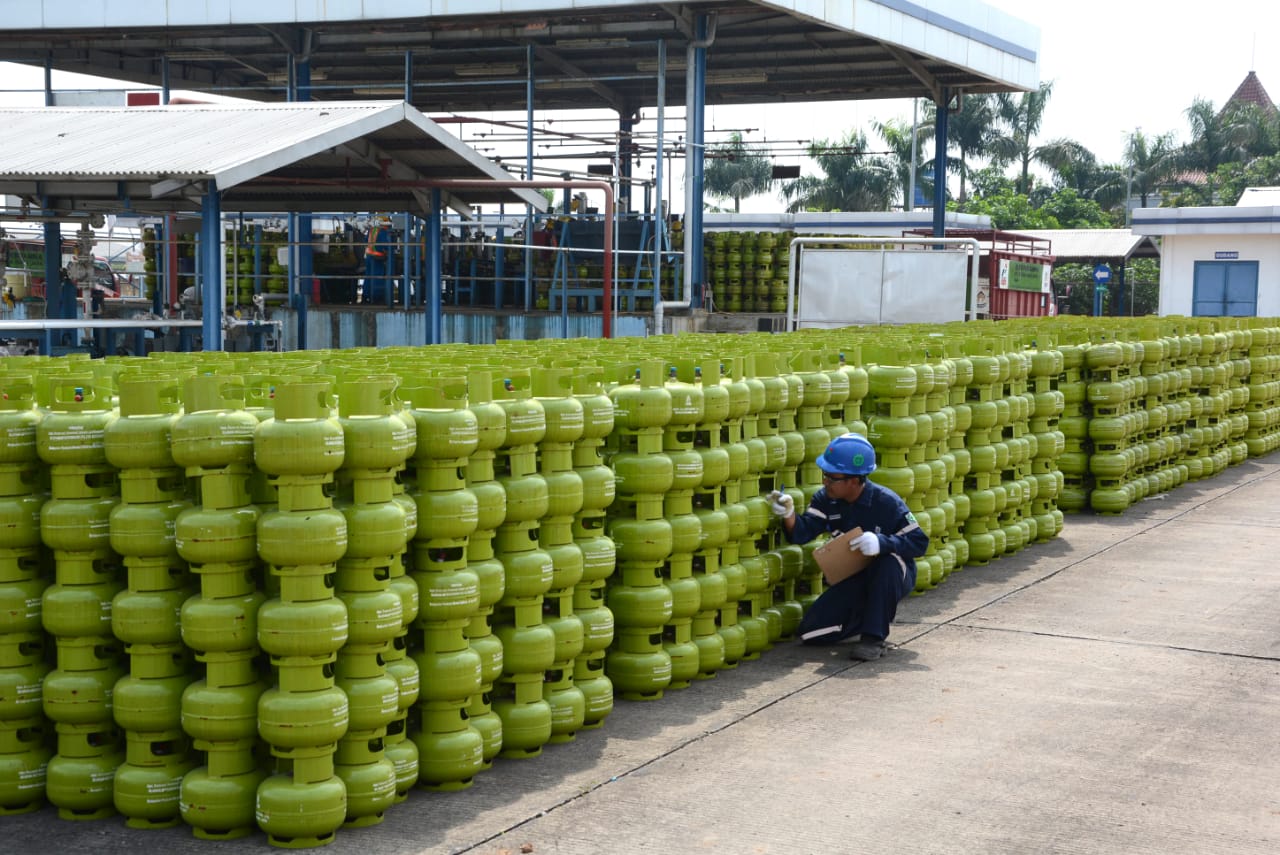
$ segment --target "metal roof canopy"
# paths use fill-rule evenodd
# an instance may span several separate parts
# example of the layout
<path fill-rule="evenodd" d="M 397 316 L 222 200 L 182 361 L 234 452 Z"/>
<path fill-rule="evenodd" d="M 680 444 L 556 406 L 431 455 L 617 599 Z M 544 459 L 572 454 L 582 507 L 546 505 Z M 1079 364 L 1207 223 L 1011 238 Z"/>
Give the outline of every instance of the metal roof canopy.
<path fill-rule="evenodd" d="M 1159 249 L 1149 235 L 1135 234 L 1129 229 L 1088 229 L 1032 230 L 1023 229 L 1017 233 L 1052 242 L 1052 252 L 1056 264 L 1069 263 L 1085 263 L 1098 261 L 1117 260 L 1127 261 L 1133 258 L 1147 258 L 1158 259 L 1160 255 Z"/>
<path fill-rule="evenodd" d="M 706 101 L 707 105 L 919 97 L 939 100 L 943 91 L 977 93 L 1034 89 L 1038 84 L 1038 29 L 974 0 L 676 0 L 467 0 L 380 0 L 375 14 L 359 3 L 296 3 L 292 0 L 207 0 L 201 3 L 85 3 L 78 0 L 30 0 L 8 9 L 0 38 L 0 59 L 126 80 L 263 100 L 283 100 L 292 60 L 307 60 L 311 73 L 310 100 L 345 100 L 403 95 L 409 54 L 414 104 L 429 111 L 490 111 L 526 109 L 527 51 L 533 50 L 537 110 L 611 107 L 627 117 L 655 101 L 656 41 L 662 38 L 678 48 L 693 41 L 698 16 L 707 13 L 715 36 L 707 52 Z M 685 85 L 684 57 L 669 58 L 667 87 Z"/>
<path fill-rule="evenodd" d="M 349 103 L 225 104 L 119 108 L 17 108 L 0 110 L 0 193 L 27 198 L 36 210 L 47 197 L 50 212 L 120 212 L 144 216 L 199 211 L 211 180 L 221 195 L 223 210 L 249 213 L 379 211 L 431 212 L 431 181 L 439 179 L 514 179 L 405 102 L 353 102 Z M 505 202 L 545 209 L 547 200 L 534 190 L 491 189 L 444 190 L 443 204 L 468 215 L 473 204 Z"/>

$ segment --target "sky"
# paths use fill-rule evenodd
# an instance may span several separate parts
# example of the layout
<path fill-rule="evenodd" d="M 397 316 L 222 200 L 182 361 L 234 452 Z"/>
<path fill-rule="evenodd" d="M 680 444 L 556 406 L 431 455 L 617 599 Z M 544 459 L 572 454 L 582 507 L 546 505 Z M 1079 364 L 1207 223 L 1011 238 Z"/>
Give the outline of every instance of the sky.
<path fill-rule="evenodd" d="M 1222 106 L 1252 69 L 1273 99 L 1280 102 L 1280 3 L 1263 0 L 1222 0 L 1199 7 L 1159 0 L 1074 0 L 1070 4 L 1045 0 L 986 0 L 987 4 L 1040 28 L 1040 78 L 1054 82 L 1038 141 L 1071 138 L 1089 148 L 1104 163 L 1119 163 L 1127 136 L 1138 128 L 1148 136 L 1171 132 L 1179 143 L 1189 138 L 1185 111 L 1197 97 Z M 912 102 L 907 100 L 847 102 L 821 105 L 764 105 L 749 107 L 710 107 L 707 118 L 708 144 L 724 140 L 732 130 L 742 131 L 745 140 L 758 143 L 838 138 L 852 128 L 863 129 L 873 141 L 872 120 L 912 119 Z M 3 90 L 42 87 L 42 71 L 0 63 L 0 105 L 42 103 L 38 97 Z M 668 135 L 674 138 L 683 133 L 681 90 L 668 110 Z M 744 212 L 777 211 L 781 203 L 775 194 L 744 201 Z M 668 176 L 675 197 L 673 211 L 683 208 L 678 160 Z M 74 75 L 57 75 L 55 86 L 70 88 L 87 85 Z M 652 174 L 652 165 L 637 168 L 636 175 Z M 801 163 L 796 154 L 777 162 Z M 464 137 L 467 142 L 486 148 L 484 141 Z"/>
<path fill-rule="evenodd" d="M 985 0 L 990 5 L 1040 28 L 1040 80 L 1054 82 L 1037 141 L 1070 138 L 1086 146 L 1104 163 L 1120 163 L 1128 135 L 1138 128 L 1147 136 L 1172 133 L 1178 143 L 1190 138 L 1185 111 L 1197 97 L 1223 106 L 1252 69 L 1275 102 L 1280 103 L 1280 3 L 1257 0 L 1222 0 L 1200 7 L 1155 0 L 1074 0 L 1070 4 L 1045 0 Z M 707 128 L 758 127 L 763 131 L 743 134 L 745 140 L 759 142 L 772 138 L 835 139 L 851 128 L 865 129 L 874 149 L 873 120 L 912 119 L 912 102 L 908 100 L 851 102 L 818 110 L 802 105 L 715 109 L 708 115 Z M 743 211 L 760 212 L 777 210 L 777 197 L 764 196 L 745 201 Z"/>

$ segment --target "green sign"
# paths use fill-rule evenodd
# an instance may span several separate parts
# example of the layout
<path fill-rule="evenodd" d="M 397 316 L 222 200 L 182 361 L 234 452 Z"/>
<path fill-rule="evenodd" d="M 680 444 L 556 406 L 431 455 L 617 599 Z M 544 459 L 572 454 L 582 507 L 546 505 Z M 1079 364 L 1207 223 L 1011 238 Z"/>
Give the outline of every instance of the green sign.
<path fill-rule="evenodd" d="M 1039 293 L 1043 291 L 1045 265 L 1009 259 L 1008 264 L 1006 287 L 1011 290 Z"/>

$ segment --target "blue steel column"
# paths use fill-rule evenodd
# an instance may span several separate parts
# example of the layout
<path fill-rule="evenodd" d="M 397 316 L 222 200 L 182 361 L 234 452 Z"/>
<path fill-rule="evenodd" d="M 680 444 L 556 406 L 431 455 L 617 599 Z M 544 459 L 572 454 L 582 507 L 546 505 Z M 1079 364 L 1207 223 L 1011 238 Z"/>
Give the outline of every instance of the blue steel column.
<path fill-rule="evenodd" d="M 297 263 L 290 268 L 291 286 L 290 290 L 292 306 L 297 314 L 297 345 L 300 350 L 308 350 L 307 321 L 307 311 L 313 275 L 312 232 L 312 220 L 309 214 L 289 214 L 289 240 L 291 248 L 291 260 Z M 299 61 L 291 54 L 288 61 L 290 66 L 288 102 L 309 102 L 310 94 L 310 72 L 308 60 Z"/>
<path fill-rule="evenodd" d="M 936 120 L 935 137 L 936 152 L 934 165 L 933 236 L 938 237 L 945 236 L 946 196 L 947 175 L 946 170 L 946 156 L 948 145 L 949 110 L 950 92 L 949 87 L 943 87 L 941 91 L 942 98 L 935 111 Z"/>
<path fill-rule="evenodd" d="M 690 268 L 692 286 L 690 293 L 691 307 L 702 307 L 705 280 L 703 220 L 705 123 L 706 48 L 694 48 L 694 68 L 686 72 L 694 75 L 694 102 L 692 116 L 692 127 L 687 129 L 693 151 L 690 174 L 690 181 L 693 188 L 692 197 L 694 203 L 686 214 L 685 226 L 690 236 L 690 257 L 684 259 L 684 263 Z M 708 16 L 703 14 L 698 16 L 696 24 L 696 37 L 699 42 L 705 42 L 708 36 Z"/>
<path fill-rule="evenodd" d="M 441 301 L 442 279 L 441 239 L 442 217 L 442 193 L 438 188 L 432 190 L 432 202 L 431 211 L 428 217 L 426 246 L 428 271 L 426 287 L 428 292 L 427 307 L 427 344 L 442 344 L 442 312 Z"/>
<path fill-rule="evenodd" d="M 61 226 L 56 222 L 47 222 L 43 225 L 44 241 L 45 292 L 47 317 L 61 319 L 74 318 L 76 314 L 74 300 L 68 305 L 64 298 L 62 283 Z M 52 86 L 52 57 L 46 57 L 44 69 L 44 106 L 49 107 L 54 105 Z M 41 205 L 47 211 L 49 207 L 49 199 L 41 196 Z"/>
<path fill-rule="evenodd" d="M 214 180 L 210 179 L 207 190 L 202 200 L 200 234 L 201 238 L 202 268 L 201 292 L 203 349 L 207 351 L 223 350 L 221 304 L 223 287 L 222 276 L 221 206 L 220 194 Z"/>
<path fill-rule="evenodd" d="M 653 280 L 653 299 L 656 303 L 662 301 L 661 282 L 663 241 L 665 226 L 665 219 L 663 215 L 663 195 L 665 130 L 666 80 L 666 42 L 662 39 L 658 39 L 657 112 L 655 174 L 655 190 L 653 239 L 654 243 L 651 269 Z M 662 330 L 658 329 L 654 332 L 660 334 Z"/>
<path fill-rule="evenodd" d="M 526 155 L 525 180 L 533 180 L 534 156 L 533 134 L 535 81 L 534 72 L 534 49 L 532 43 L 526 47 L 527 72 L 526 77 Z M 533 306 L 533 277 L 534 257 L 532 247 L 534 230 L 533 209 L 531 205 L 526 205 L 525 236 L 524 294 L 523 307 L 528 312 Z"/>

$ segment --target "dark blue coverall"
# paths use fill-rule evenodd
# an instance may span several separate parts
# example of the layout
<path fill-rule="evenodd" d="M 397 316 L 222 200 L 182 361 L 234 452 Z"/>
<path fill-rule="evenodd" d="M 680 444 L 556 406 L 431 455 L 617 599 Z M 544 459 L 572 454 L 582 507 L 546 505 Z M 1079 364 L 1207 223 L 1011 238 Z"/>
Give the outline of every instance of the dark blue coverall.
<path fill-rule="evenodd" d="M 853 503 L 828 497 L 825 487 L 817 491 L 805 513 L 797 515 L 794 527 L 787 537 L 791 543 L 805 543 L 824 531 L 839 534 L 856 527 L 878 535 L 881 551 L 867 568 L 825 590 L 805 615 L 798 629 L 799 639 L 805 644 L 830 644 L 859 634 L 886 639 L 899 601 L 913 590 L 916 579 L 915 558 L 925 554 L 930 541 L 902 499 L 892 491 L 868 480 L 859 498 Z"/>

